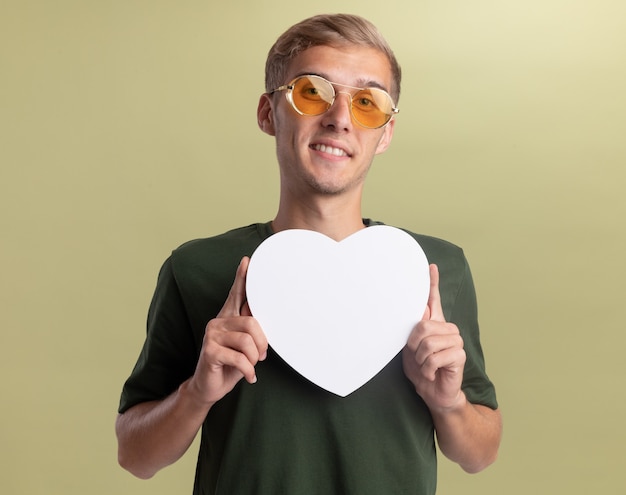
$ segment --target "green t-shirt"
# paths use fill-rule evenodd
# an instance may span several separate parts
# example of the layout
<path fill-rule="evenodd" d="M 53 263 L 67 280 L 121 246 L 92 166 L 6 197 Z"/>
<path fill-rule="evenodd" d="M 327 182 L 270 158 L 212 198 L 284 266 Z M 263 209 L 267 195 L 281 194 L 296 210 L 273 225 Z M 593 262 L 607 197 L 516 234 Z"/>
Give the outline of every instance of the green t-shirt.
<path fill-rule="evenodd" d="M 433 423 L 428 409 L 404 374 L 400 353 L 374 378 L 347 397 L 341 398 L 316 386 L 303 378 L 270 349 L 267 359 L 256 366 L 258 382 L 252 386 L 243 380 L 211 409 L 203 426 L 193 495 L 423 495 L 435 493 L 437 473 Z M 165 398 L 194 373 L 207 322 L 219 313 L 231 287 L 238 264 L 243 256 L 250 256 L 261 242 L 272 234 L 270 223 L 246 226 L 215 237 L 188 242 L 175 250 L 162 267 L 148 317 L 147 337 L 133 372 L 124 385 L 119 408 L 120 413 L 141 402 Z M 479 336 L 474 288 L 469 268 L 461 249 L 445 241 L 411 233 L 421 246 L 430 262 L 439 265 L 442 304 L 446 318 L 460 328 L 467 356 L 464 374 L 463 389 L 469 400 L 496 409 L 495 389 L 486 374 Z"/>

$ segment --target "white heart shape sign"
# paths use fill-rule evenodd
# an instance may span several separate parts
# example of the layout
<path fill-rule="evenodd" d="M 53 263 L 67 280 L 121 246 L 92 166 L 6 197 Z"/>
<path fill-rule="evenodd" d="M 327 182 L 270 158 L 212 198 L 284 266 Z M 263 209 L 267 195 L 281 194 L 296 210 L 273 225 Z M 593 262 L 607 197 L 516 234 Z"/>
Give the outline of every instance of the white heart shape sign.
<path fill-rule="evenodd" d="M 247 298 L 253 316 L 258 320 L 272 347 L 293 369 L 315 384 L 343 398 L 373 378 L 404 347 L 411 331 L 424 314 L 429 292 L 429 271 L 426 256 L 415 239 L 400 229 L 381 225 L 365 228 L 339 242 L 317 232 L 305 230 L 286 230 L 273 235 L 263 242 L 252 255 L 247 276 Z"/>

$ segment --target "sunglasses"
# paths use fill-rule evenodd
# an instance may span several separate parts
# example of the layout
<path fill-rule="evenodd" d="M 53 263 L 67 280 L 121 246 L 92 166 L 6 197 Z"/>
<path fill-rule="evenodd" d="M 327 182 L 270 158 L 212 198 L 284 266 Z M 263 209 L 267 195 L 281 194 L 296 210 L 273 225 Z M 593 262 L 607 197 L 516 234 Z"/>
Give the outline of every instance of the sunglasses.
<path fill-rule="evenodd" d="M 393 115 L 398 113 L 399 109 L 395 107 L 391 96 L 384 90 L 377 88 L 359 88 L 331 82 L 319 76 L 313 75 L 303 75 L 292 80 L 289 84 L 281 86 L 271 91 L 270 95 L 278 91 L 287 91 L 286 98 L 298 114 L 308 116 L 319 116 L 330 109 L 339 93 L 349 94 L 351 98 L 350 103 L 351 115 L 358 124 L 364 127 L 373 129 L 382 127 L 390 121 Z M 353 91 L 347 92 L 335 92 L 336 85 Z"/>

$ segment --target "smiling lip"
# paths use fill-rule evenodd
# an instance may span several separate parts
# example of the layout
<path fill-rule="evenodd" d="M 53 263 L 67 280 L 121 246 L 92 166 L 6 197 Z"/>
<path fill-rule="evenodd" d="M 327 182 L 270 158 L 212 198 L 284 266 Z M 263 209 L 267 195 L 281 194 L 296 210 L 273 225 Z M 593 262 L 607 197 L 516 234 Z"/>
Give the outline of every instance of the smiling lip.
<path fill-rule="evenodd" d="M 324 153 L 330 154 L 339 157 L 348 157 L 351 155 L 341 148 L 323 144 L 318 143 L 316 144 L 312 144 L 310 147 L 315 150 Z"/>

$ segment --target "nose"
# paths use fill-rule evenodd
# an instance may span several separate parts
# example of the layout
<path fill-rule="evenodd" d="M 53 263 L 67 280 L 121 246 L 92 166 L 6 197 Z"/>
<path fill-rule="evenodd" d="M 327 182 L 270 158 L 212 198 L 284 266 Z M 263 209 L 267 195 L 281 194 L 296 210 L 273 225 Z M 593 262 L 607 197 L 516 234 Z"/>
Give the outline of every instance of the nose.
<path fill-rule="evenodd" d="M 349 92 L 337 92 L 334 100 L 331 106 L 325 114 L 321 124 L 327 127 L 331 127 L 338 131 L 349 130 L 352 126 L 352 116 L 351 112 L 352 96 Z"/>

